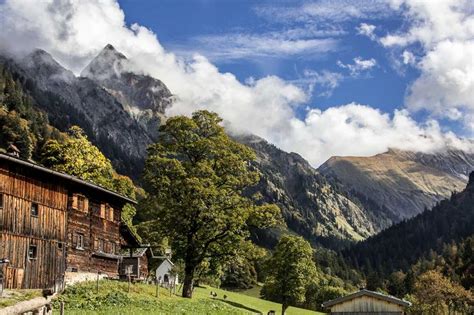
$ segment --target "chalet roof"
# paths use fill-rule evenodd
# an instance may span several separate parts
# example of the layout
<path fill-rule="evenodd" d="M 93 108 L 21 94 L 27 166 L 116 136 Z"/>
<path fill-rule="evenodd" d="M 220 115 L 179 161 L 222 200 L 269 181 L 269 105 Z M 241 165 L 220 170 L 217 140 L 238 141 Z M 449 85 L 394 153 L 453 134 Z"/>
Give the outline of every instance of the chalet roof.
<path fill-rule="evenodd" d="M 131 257 L 135 258 L 138 257 L 142 257 L 147 253 L 145 252 L 150 251 L 151 257 L 154 258 L 160 258 L 155 256 L 154 255 L 152 249 L 149 244 L 139 244 L 140 247 L 130 248 L 125 249 L 121 251 L 121 256 L 125 258 L 127 257 Z M 130 256 L 130 249 L 132 249 L 132 256 Z"/>
<path fill-rule="evenodd" d="M 74 183 L 83 186 L 96 190 L 114 197 L 122 200 L 128 203 L 136 204 L 137 202 L 134 200 L 102 187 L 92 183 L 67 174 L 55 171 L 37 164 L 11 155 L 0 153 L 0 160 L 5 160 L 13 163 L 19 165 L 39 171 Z"/>
<path fill-rule="evenodd" d="M 172 265 L 170 266 L 174 266 L 174 264 L 168 257 L 163 256 L 159 257 L 156 257 L 162 259 L 161 263 L 159 264 L 157 268 L 158 268 L 166 261 L 167 261 Z"/>
<path fill-rule="evenodd" d="M 326 308 L 335 305 L 357 298 L 364 296 L 368 296 L 377 299 L 385 301 L 391 303 L 406 307 L 411 305 L 411 303 L 407 301 L 397 298 L 393 296 L 387 295 L 381 293 L 368 290 L 362 288 L 361 290 L 345 296 L 337 298 L 333 300 L 327 301 L 322 304 L 322 307 Z"/>

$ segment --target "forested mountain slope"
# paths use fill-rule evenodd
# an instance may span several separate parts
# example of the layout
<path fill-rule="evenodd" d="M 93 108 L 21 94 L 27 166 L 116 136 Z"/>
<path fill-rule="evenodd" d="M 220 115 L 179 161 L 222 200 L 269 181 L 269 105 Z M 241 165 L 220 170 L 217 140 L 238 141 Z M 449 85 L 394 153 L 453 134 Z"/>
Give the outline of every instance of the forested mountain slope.
<path fill-rule="evenodd" d="M 446 245 L 460 242 L 469 237 L 474 235 L 474 172 L 471 172 L 467 187 L 462 192 L 454 194 L 448 199 L 441 201 L 432 209 L 424 212 L 415 217 L 399 223 L 366 240 L 355 245 L 343 252 L 343 256 L 351 261 L 353 265 L 368 271 L 375 271 L 386 273 L 398 270 L 406 270 L 421 258 L 426 257 L 433 252 L 442 253 Z M 473 256 L 471 251 L 471 264 Z"/>

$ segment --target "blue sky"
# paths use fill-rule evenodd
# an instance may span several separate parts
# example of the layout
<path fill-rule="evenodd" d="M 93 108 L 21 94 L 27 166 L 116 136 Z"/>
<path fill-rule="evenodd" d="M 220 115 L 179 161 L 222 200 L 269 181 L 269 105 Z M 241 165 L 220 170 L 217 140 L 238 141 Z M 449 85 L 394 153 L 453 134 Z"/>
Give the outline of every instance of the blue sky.
<path fill-rule="evenodd" d="M 320 18 L 321 27 L 314 19 L 309 27 L 328 29 L 328 23 L 343 34 L 323 36 L 306 35 L 304 39 L 332 39 L 337 43 L 331 51 L 322 52 L 317 49 L 291 54 L 276 52 L 272 55 L 265 56 L 247 55 L 228 59 L 216 56 L 212 44 L 207 45 L 198 39 L 205 37 L 218 37 L 230 34 L 250 34 L 256 37 L 269 32 L 284 32 L 296 28 L 309 29 L 308 21 L 275 21 L 259 13 L 259 9 L 269 7 L 298 7 L 304 2 L 252 1 L 181 1 L 151 1 L 119 0 L 120 5 L 125 12 L 127 24 L 138 23 L 153 30 L 164 47 L 181 55 L 195 51 L 200 53 L 212 60 L 222 72 L 232 72 L 242 81 L 250 77 L 261 77 L 269 75 L 276 75 L 289 81 L 300 82 L 305 70 L 335 72 L 344 76 L 340 83 L 328 93 L 327 89 L 316 87 L 308 106 L 324 109 L 333 106 L 355 102 L 369 105 L 390 112 L 403 106 L 406 87 L 420 74 L 416 69 L 409 67 L 396 69 L 392 59 L 392 53 L 366 36 L 359 35 L 356 28 L 362 23 L 375 24 L 380 32 L 387 33 L 400 27 L 403 22 L 399 14 L 393 12 L 382 17 L 377 16 L 345 19 L 332 23 Z M 351 64 L 356 56 L 366 60 L 372 58 L 376 60 L 376 66 L 355 76 L 346 69 L 340 67 L 337 63 Z M 306 87 L 302 81 L 301 86 Z"/>

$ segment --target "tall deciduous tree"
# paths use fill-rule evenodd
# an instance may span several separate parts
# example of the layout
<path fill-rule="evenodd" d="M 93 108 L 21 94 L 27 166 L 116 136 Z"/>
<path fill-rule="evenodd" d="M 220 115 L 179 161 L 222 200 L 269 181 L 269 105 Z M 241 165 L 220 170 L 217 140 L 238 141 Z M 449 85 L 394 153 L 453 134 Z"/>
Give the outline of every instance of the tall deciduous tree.
<path fill-rule="evenodd" d="M 435 270 L 431 270 L 420 275 L 416 281 L 413 295 L 411 298 L 413 302 L 413 306 L 410 310 L 410 314 L 427 314 L 431 315 L 446 314 L 455 314 L 458 312 L 462 314 L 472 314 L 474 302 L 474 297 L 471 291 L 466 290 L 461 286 L 442 275 L 441 273 Z"/>
<path fill-rule="evenodd" d="M 306 292 L 317 275 L 316 267 L 313 258 L 313 251 L 309 243 L 300 237 L 292 236 L 283 236 L 280 240 L 273 255 L 268 264 L 268 273 L 267 278 L 262 289 L 262 297 L 282 303 L 282 314 L 285 314 L 286 309 L 291 305 L 296 305 L 304 303 L 306 298 Z"/>
<path fill-rule="evenodd" d="M 134 185 L 131 179 L 125 176 L 116 173 L 110 161 L 102 153 L 99 149 L 90 142 L 80 127 L 74 126 L 68 130 L 68 136 L 63 140 L 59 140 L 51 139 L 47 141 L 42 150 L 41 157 L 42 164 L 54 170 L 66 173 L 94 183 L 103 187 L 117 192 L 132 199 L 136 199 L 138 190 Z M 132 219 L 136 212 L 135 208 L 131 205 L 127 203 L 122 210 L 122 219 L 133 231 Z"/>
<path fill-rule="evenodd" d="M 150 212 L 150 219 L 158 219 L 157 229 L 162 229 L 166 235 L 170 237 L 176 255 L 184 260 L 183 297 L 192 297 L 193 284 L 198 266 L 205 261 L 218 259 L 234 255 L 239 247 L 248 237 L 248 225 L 269 226 L 276 223 L 281 211 L 277 207 L 268 205 L 256 206 L 251 198 L 246 197 L 242 194 L 246 188 L 257 183 L 259 176 L 258 172 L 252 169 L 251 162 L 255 157 L 254 152 L 249 148 L 230 139 L 220 124 L 221 120 L 216 114 L 205 111 L 197 111 L 189 118 L 181 116 L 170 118 L 165 125 L 160 127 L 160 137 L 158 142 L 150 146 L 144 172 L 144 180 L 149 197 L 147 201 L 155 210 Z"/>
<path fill-rule="evenodd" d="M 51 140 L 46 143 L 42 153 L 42 164 L 55 170 L 79 177 L 110 189 L 114 189 L 113 177 L 114 171 L 111 162 L 101 153 L 99 149 L 90 143 L 83 131 L 78 126 L 74 126 L 69 129 L 68 133 L 69 137 L 64 141 Z"/>

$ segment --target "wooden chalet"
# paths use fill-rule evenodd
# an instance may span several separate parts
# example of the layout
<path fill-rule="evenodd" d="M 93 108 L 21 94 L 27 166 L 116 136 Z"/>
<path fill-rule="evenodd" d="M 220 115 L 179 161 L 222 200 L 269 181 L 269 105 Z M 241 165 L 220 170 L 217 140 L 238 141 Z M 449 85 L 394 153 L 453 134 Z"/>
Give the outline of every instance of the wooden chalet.
<path fill-rule="evenodd" d="M 0 269 L 5 288 L 49 288 L 63 285 L 65 272 L 99 272 L 110 277 L 118 277 L 118 269 L 121 257 L 118 252 L 121 246 L 127 245 L 127 240 L 121 236 L 121 210 L 126 203 L 135 203 L 135 201 L 93 184 L 65 174 L 51 170 L 12 155 L 0 154 L 0 259 L 8 259 L 10 263 L 0 265 Z"/>
<path fill-rule="evenodd" d="M 411 306 L 410 302 L 388 295 L 364 289 L 358 291 L 348 295 L 329 301 L 323 303 L 321 307 L 330 309 L 330 314 L 335 315 L 365 315 L 369 314 L 378 315 L 401 315 L 405 314 L 405 308 Z"/>

